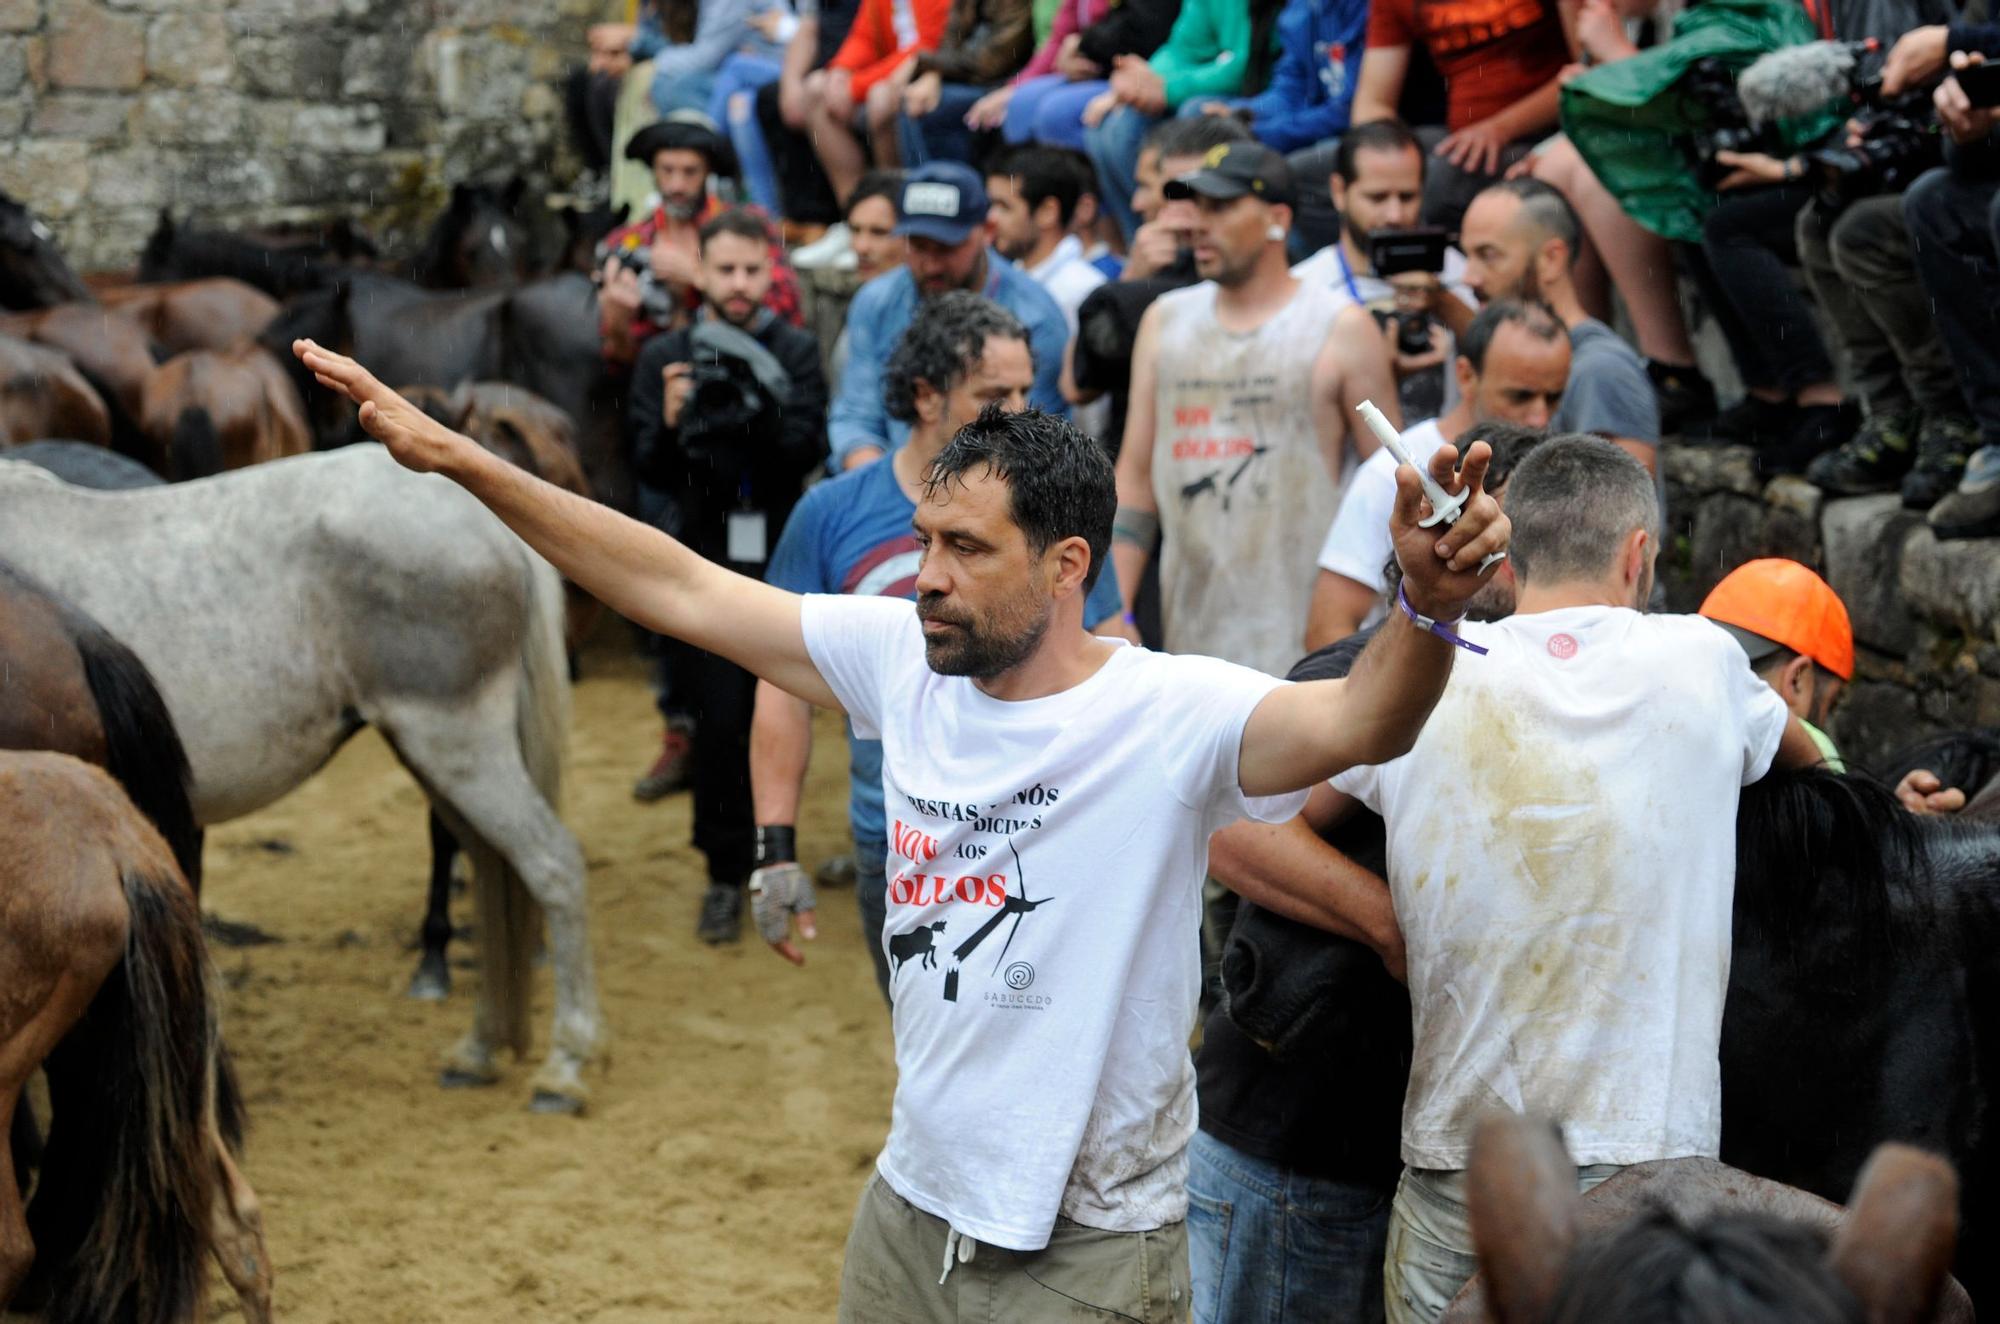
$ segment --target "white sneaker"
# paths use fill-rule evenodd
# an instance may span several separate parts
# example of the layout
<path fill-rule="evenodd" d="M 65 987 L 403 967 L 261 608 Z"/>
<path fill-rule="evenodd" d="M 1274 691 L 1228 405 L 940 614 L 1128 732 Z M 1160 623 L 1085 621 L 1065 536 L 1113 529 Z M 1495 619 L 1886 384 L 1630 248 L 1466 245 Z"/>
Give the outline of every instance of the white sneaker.
<path fill-rule="evenodd" d="M 794 268 L 809 270 L 834 266 L 843 256 L 851 254 L 851 234 L 845 223 L 836 223 L 828 229 L 821 238 L 793 250 L 789 258 Z"/>

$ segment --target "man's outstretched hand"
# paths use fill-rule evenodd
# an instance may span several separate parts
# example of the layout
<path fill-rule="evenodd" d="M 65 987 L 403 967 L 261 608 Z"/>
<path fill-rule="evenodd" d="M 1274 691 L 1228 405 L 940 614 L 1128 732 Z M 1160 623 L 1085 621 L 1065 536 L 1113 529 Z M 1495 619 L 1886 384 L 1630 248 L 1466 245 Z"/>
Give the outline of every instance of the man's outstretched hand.
<path fill-rule="evenodd" d="M 1438 620 L 1453 620 L 1463 615 L 1466 605 L 1486 580 L 1479 566 L 1485 555 L 1506 550 L 1512 527 L 1493 497 L 1483 491 L 1483 480 L 1492 455 L 1486 442 L 1475 442 L 1459 464 L 1455 447 L 1443 445 L 1429 460 L 1430 475 L 1449 494 L 1467 493 L 1467 499 L 1455 523 L 1421 527 L 1418 522 L 1432 513 L 1415 469 L 1401 465 L 1396 473 L 1397 499 L 1390 523 L 1396 554 L 1404 574 L 1404 590 L 1412 606 L 1420 613 Z"/>
<path fill-rule="evenodd" d="M 477 444 L 444 426 L 378 380 L 355 360 L 318 346 L 312 340 L 294 340 L 292 350 L 321 383 L 359 405 L 359 421 L 368 434 L 385 445 L 397 462 L 417 472 L 434 472 L 444 467 L 463 447 Z"/>

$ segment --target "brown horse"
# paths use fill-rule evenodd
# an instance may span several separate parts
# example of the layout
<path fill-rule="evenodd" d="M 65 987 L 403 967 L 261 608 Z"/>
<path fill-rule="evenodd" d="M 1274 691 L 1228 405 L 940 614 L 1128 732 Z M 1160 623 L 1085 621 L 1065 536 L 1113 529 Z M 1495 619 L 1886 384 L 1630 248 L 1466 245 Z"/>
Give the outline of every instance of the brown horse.
<path fill-rule="evenodd" d="M 0 316 L 0 331 L 56 350 L 68 356 L 113 410 L 115 430 L 120 412 L 127 422 L 138 417 L 144 380 L 158 362 L 146 332 L 135 323 L 94 303 L 74 302 L 34 311 Z"/>
<path fill-rule="evenodd" d="M 0 966 L 7 973 L 8 997 L 0 1006 L 0 1113 L 9 1123 L 29 1075 L 45 1069 L 56 1111 L 32 1214 L 22 1208 L 11 1154 L 0 1159 L 0 1304 L 13 1303 L 32 1266 L 43 1280 L 47 1324 L 174 1324 L 202 1317 L 206 1255 L 214 1252 L 252 1321 L 270 1320 L 270 1274 L 257 1203 L 223 1137 L 217 1101 L 220 1044 L 198 907 L 165 842 L 106 773 L 65 754 L 0 753 Z"/>
<path fill-rule="evenodd" d="M 1446 1324 L 1580 1324 L 1584 1321 L 1730 1320 L 1734 1324 L 1786 1321 L 1832 1324 L 1970 1324 L 1971 1302 L 1949 1275 L 1958 1229 L 1958 1182 L 1948 1162 L 1900 1143 L 1879 1145 L 1859 1176 L 1848 1211 L 1803 1191 L 1698 1157 L 1634 1165 L 1579 1197 L 1574 1166 L 1554 1127 L 1542 1120 L 1502 1114 L 1488 1117 L 1478 1127 L 1466 1180 L 1467 1201 L 1481 1272 L 1442 1316 Z"/>
<path fill-rule="evenodd" d="M 170 355 L 196 349 L 226 350 L 241 340 L 258 336 L 277 314 L 281 305 L 271 296 L 243 282 L 222 277 L 153 285 L 136 285 L 100 290 L 97 297 L 103 305 L 136 322 L 163 352 Z"/>
<path fill-rule="evenodd" d="M 150 371 L 144 382 L 139 416 L 142 433 L 164 458 L 163 475 L 176 480 L 198 477 L 310 451 L 312 439 L 304 408 L 288 375 L 269 352 L 252 341 L 242 341 L 226 351 L 199 349 L 182 352 Z"/>
<path fill-rule="evenodd" d="M 0 333 L 0 446 L 43 438 L 61 438 L 107 445 L 112 437 L 110 415 L 105 402 L 69 358 L 57 351 Z"/>

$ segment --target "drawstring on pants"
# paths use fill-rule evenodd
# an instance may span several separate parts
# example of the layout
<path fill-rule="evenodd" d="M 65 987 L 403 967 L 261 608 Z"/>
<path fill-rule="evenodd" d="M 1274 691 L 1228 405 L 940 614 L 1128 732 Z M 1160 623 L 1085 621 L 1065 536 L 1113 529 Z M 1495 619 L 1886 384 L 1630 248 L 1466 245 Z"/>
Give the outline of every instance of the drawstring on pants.
<path fill-rule="evenodd" d="M 974 1239 L 961 1233 L 955 1228 L 948 1228 L 943 1260 L 943 1270 L 938 1281 L 940 1287 L 944 1285 L 955 1263 L 968 1263 L 973 1259 L 977 1243 Z"/>

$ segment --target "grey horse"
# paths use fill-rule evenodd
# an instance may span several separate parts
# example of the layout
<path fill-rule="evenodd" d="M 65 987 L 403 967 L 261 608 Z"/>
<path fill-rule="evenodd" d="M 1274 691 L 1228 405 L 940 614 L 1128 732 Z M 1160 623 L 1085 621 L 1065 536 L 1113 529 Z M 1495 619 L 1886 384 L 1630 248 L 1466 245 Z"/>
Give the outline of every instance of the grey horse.
<path fill-rule="evenodd" d="M 0 555 L 91 613 L 141 657 L 156 678 L 189 751 L 197 821 L 215 825 L 268 805 L 306 780 L 362 725 L 377 726 L 471 856 L 481 965 L 480 997 L 472 1030 L 446 1055 L 446 1085 L 495 1083 L 498 1048 L 529 1049 L 529 984 L 540 915 L 545 916 L 555 988 L 553 1044 L 534 1080 L 535 1109 L 579 1113 L 589 1097 L 580 1072 L 598 1050 L 602 1032 L 587 930 L 583 852 L 555 811 L 569 703 L 563 636 L 563 602 L 558 575 L 478 503 L 447 480 L 404 472 L 378 444 L 280 460 L 191 483 L 119 492 L 75 489 L 28 463 L 0 460 Z"/>

